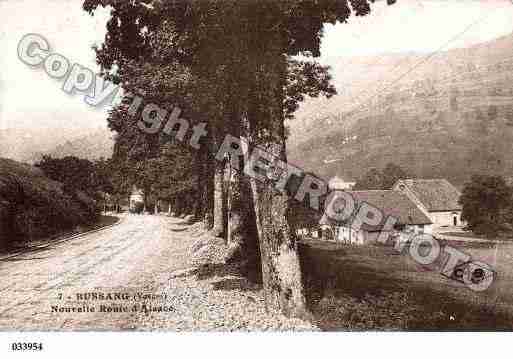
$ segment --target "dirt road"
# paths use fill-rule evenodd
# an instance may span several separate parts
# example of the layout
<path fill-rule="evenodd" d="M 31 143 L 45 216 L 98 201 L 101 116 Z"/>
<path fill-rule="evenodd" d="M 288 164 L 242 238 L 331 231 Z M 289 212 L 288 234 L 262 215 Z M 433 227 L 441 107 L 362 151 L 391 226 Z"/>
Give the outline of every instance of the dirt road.
<path fill-rule="evenodd" d="M 191 267 L 189 250 L 201 231 L 198 227 L 182 225 L 180 219 L 157 216 L 134 216 L 124 216 L 120 224 L 109 229 L 20 256 L 0 261 L 0 330 L 150 330 L 155 329 L 178 330 L 234 330 L 305 329 L 311 328 L 308 324 L 267 315 L 264 310 L 261 292 L 248 284 L 242 279 L 229 273 L 212 273 L 201 279 L 188 275 L 177 275 L 180 271 Z"/>

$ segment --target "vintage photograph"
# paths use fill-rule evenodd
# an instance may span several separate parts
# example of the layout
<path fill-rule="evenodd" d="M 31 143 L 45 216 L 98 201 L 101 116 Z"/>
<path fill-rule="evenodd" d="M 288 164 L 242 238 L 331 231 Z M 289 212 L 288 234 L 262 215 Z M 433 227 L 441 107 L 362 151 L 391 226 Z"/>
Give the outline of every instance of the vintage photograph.
<path fill-rule="evenodd" d="M 513 1 L 507 0 L 0 0 L 0 332 L 240 332 L 244 333 L 393 332 L 492 332 L 513 331 Z M 44 342 L 9 342 L 9 351 L 44 351 Z"/>

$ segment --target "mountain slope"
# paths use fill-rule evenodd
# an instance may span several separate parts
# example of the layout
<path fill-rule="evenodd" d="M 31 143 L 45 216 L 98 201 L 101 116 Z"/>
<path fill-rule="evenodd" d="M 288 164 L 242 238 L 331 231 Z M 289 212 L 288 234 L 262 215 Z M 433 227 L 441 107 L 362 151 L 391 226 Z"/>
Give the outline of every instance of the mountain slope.
<path fill-rule="evenodd" d="M 72 156 L 85 159 L 94 160 L 101 158 L 110 158 L 112 154 L 114 142 L 112 137 L 112 133 L 106 129 L 102 129 L 72 140 L 68 140 L 62 144 L 50 150 L 36 154 L 30 159 L 34 162 L 37 162 L 44 155 L 49 155 L 55 158 L 62 158 L 68 156 Z"/>
<path fill-rule="evenodd" d="M 40 160 L 43 155 L 50 155 L 55 158 L 61 158 L 67 156 L 73 156 L 93 160 L 102 157 L 107 158 L 111 157 L 113 148 L 113 135 L 108 129 L 84 130 L 78 132 L 71 129 L 67 130 L 43 129 L 16 129 L 0 130 L 0 156 L 22 162 L 34 163 Z"/>
<path fill-rule="evenodd" d="M 296 119 L 289 123 L 291 135 L 288 142 L 290 160 L 296 164 L 326 177 L 338 175 L 347 179 L 356 179 L 372 167 L 382 167 L 388 162 L 395 162 L 420 177 L 445 177 L 459 186 L 475 173 L 513 175 L 513 52 L 513 35 L 466 49 L 457 49 L 432 55 L 404 54 L 354 58 L 342 61 L 332 66 L 341 94 L 330 100 L 309 100 L 300 110 Z"/>

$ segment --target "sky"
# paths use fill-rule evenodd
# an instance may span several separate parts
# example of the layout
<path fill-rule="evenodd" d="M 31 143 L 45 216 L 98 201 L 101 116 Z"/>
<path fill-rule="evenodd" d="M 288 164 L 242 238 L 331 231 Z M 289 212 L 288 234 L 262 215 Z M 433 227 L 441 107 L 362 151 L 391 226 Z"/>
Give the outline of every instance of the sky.
<path fill-rule="evenodd" d="M 372 5 L 372 12 L 369 16 L 361 17 L 351 17 L 346 25 L 326 25 L 321 49 L 323 58 L 346 56 L 376 55 L 386 53 L 409 52 L 429 52 L 454 48 L 461 48 L 488 41 L 513 32 L 513 0 L 398 0 L 393 6 L 387 6 L 385 1 L 379 1 Z"/>
<path fill-rule="evenodd" d="M 21 62 L 17 56 L 17 44 L 26 33 L 35 33 L 43 35 L 49 42 L 52 51 L 62 54 L 70 60 L 98 72 L 94 52 L 90 46 L 102 43 L 106 32 L 105 25 L 108 18 L 108 11 L 103 11 L 93 18 L 81 10 L 81 0 L 0 0 L 0 128 L 52 127 L 73 126 L 79 129 L 90 129 L 106 125 L 106 109 L 96 109 L 85 104 L 81 95 L 69 96 L 61 90 L 62 82 L 51 79 L 41 68 L 33 69 Z"/>
<path fill-rule="evenodd" d="M 39 33 L 48 40 L 53 51 L 60 53 L 71 60 L 98 72 L 91 46 L 102 42 L 105 35 L 105 25 L 109 15 L 107 10 L 101 10 L 93 18 L 81 10 L 81 0 L 0 0 L 0 129 L 11 128 L 61 128 L 66 125 L 79 131 L 106 126 L 106 113 L 108 108 L 93 108 L 85 104 L 81 94 L 70 96 L 61 91 L 62 82 L 51 79 L 40 69 L 33 69 L 20 62 L 17 56 L 17 44 L 26 33 Z M 399 0 L 394 6 L 388 6 L 381 0 L 372 5 L 373 12 L 369 16 L 349 19 L 348 24 L 326 25 L 322 46 L 321 62 L 330 64 L 341 57 L 375 55 L 397 52 L 429 52 L 469 46 L 513 33 L 513 0 Z"/>

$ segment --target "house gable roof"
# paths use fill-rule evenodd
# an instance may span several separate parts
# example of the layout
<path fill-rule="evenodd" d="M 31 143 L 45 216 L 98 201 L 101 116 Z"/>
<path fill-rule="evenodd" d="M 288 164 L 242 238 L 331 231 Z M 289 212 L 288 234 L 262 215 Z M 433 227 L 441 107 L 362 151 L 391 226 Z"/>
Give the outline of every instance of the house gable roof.
<path fill-rule="evenodd" d="M 407 179 L 399 181 L 406 185 L 408 189 L 412 192 L 428 211 L 446 211 L 461 210 L 462 206 L 458 203 L 461 193 L 452 184 L 445 179 Z"/>
<path fill-rule="evenodd" d="M 398 224 L 413 225 L 425 225 L 432 224 L 432 222 L 420 208 L 409 198 L 404 194 L 400 192 L 392 190 L 371 190 L 367 191 L 347 191 L 352 195 L 356 202 L 356 207 L 359 207 L 364 202 L 369 204 L 376 208 L 380 209 L 383 213 L 384 217 L 381 224 L 377 226 L 371 226 L 364 224 L 361 228 L 368 231 L 376 231 L 380 230 L 386 221 L 387 217 L 392 216 L 398 219 Z"/>

